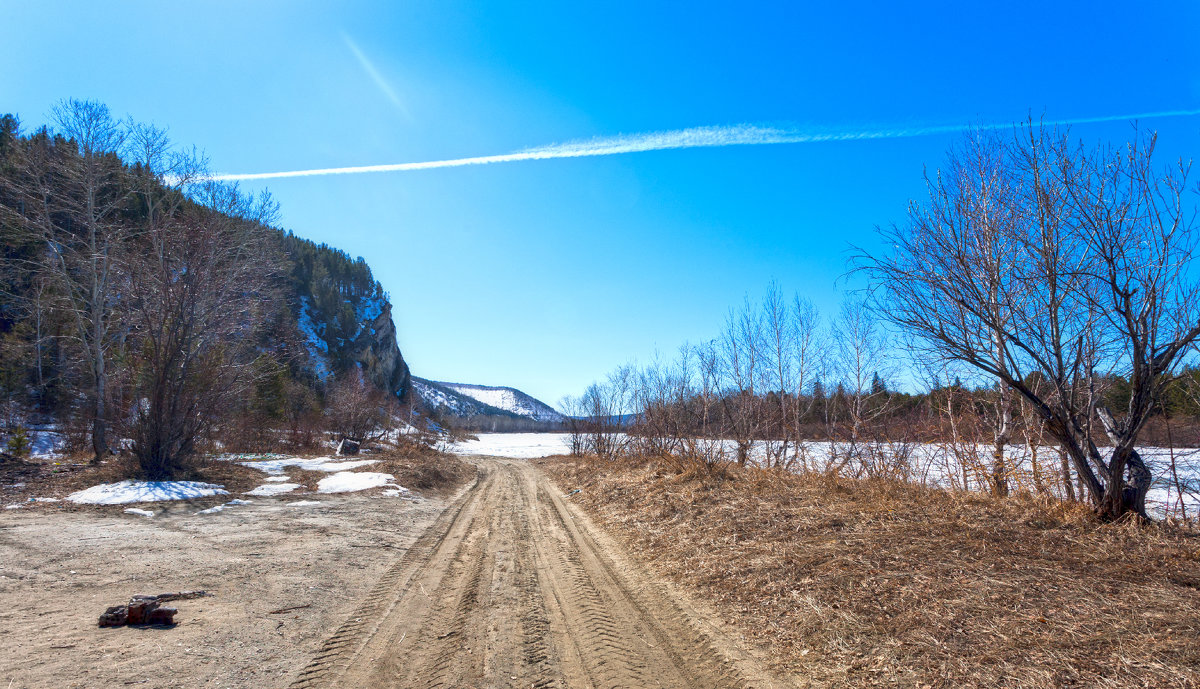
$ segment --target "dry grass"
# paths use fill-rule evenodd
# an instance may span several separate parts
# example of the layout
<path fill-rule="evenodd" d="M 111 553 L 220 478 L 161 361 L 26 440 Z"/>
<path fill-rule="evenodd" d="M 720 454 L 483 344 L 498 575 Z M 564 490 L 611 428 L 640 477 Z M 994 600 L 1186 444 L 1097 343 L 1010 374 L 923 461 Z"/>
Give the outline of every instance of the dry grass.
<path fill-rule="evenodd" d="M 418 493 L 443 497 L 449 495 L 475 475 L 475 469 L 456 456 L 421 447 L 413 447 L 399 449 L 388 449 L 366 453 L 353 457 L 342 457 L 337 459 L 377 460 L 375 464 L 365 466 L 356 471 L 382 472 L 392 474 L 398 484 Z M 309 471 L 293 467 L 286 470 L 290 479 L 305 486 L 309 490 L 316 490 L 318 482 L 331 474 L 321 471 Z"/>
<path fill-rule="evenodd" d="M 0 496 L 28 493 L 42 497 L 58 497 L 99 484 L 115 482 L 139 477 L 137 461 L 127 456 L 115 455 L 107 458 L 101 464 L 91 465 L 86 457 L 14 463 L 0 465 Z M 205 460 L 177 479 L 225 484 L 231 491 L 248 490 L 261 483 L 261 473 L 233 462 Z"/>
<path fill-rule="evenodd" d="M 427 448 L 416 446 L 409 448 L 384 451 L 363 457 L 381 459 L 380 463 L 372 466 L 372 470 L 381 471 L 393 474 L 397 483 L 419 493 L 443 496 L 449 495 L 476 475 L 475 468 L 463 461 L 455 455 L 443 453 Z"/>
<path fill-rule="evenodd" d="M 92 465 L 85 456 L 52 460 L 0 464 L 0 504 L 24 503 L 29 498 L 58 498 L 59 502 L 37 504 L 38 509 L 65 511 L 98 510 L 103 511 L 118 511 L 131 506 L 126 504 L 111 506 L 84 505 L 63 501 L 68 494 L 100 484 L 117 482 L 138 476 L 137 462 L 129 456 L 111 456 L 98 465 Z M 223 502 L 262 483 L 262 472 L 227 461 L 206 461 L 200 463 L 185 475 L 179 476 L 179 480 L 193 480 L 223 485 L 232 495 L 198 498 L 187 502 L 198 508 L 206 508 Z"/>
<path fill-rule="evenodd" d="M 0 505 L 22 503 L 31 497 L 61 499 L 73 492 L 100 484 L 116 482 L 138 476 L 137 462 L 128 456 L 111 456 L 100 465 L 90 465 L 86 457 L 36 462 L 15 461 L 0 463 Z M 474 475 L 474 469 L 456 457 L 424 448 L 404 448 L 363 454 L 359 459 L 376 459 L 378 463 L 363 468 L 364 471 L 380 471 L 393 474 L 399 484 L 417 492 L 440 496 L 450 494 Z M 264 483 L 265 475 L 260 471 L 237 462 L 210 459 L 199 462 L 189 473 L 176 477 L 181 480 L 195 480 L 223 485 L 231 496 L 238 496 Z M 290 478 L 314 491 L 318 481 L 330 474 L 292 468 L 287 471 Z M 39 507 L 69 510 L 101 508 L 61 502 L 41 504 Z M 230 496 L 215 496 L 191 501 L 195 505 L 204 507 L 227 501 Z"/>
<path fill-rule="evenodd" d="M 581 489 L 573 498 L 651 566 L 686 587 L 763 647 L 777 665 L 819 686 L 1200 687 L 1200 539 L 1195 535 L 1155 526 L 1101 525 L 1083 508 L 1021 497 L 1000 501 L 981 495 L 951 493 L 891 482 L 867 482 L 745 471 L 721 480 L 679 476 L 651 466 L 597 464 L 562 458 L 541 463 L 564 490 Z"/>

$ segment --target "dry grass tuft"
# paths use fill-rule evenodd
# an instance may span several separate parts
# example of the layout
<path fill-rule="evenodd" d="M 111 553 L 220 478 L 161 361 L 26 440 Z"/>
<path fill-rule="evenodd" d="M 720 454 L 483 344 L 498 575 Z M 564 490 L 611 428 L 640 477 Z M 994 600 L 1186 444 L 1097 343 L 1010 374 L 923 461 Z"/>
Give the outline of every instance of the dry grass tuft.
<path fill-rule="evenodd" d="M 653 465 L 607 465 L 559 457 L 541 463 L 564 490 L 581 489 L 573 498 L 655 569 L 685 586 L 763 647 L 780 667 L 821 686 L 1200 687 L 1200 537 L 1163 526 L 1099 525 L 1085 507 L 1020 497 L 998 500 L 979 494 L 953 493 L 888 481 L 859 481 L 758 471 L 733 472 L 720 480 L 671 474 Z"/>
<path fill-rule="evenodd" d="M 451 494 L 475 475 L 475 469 L 457 456 L 418 446 L 399 449 L 391 449 L 364 455 L 362 459 L 378 459 L 382 461 L 364 470 L 379 471 L 393 474 L 397 483 L 419 493 L 443 496 Z"/>

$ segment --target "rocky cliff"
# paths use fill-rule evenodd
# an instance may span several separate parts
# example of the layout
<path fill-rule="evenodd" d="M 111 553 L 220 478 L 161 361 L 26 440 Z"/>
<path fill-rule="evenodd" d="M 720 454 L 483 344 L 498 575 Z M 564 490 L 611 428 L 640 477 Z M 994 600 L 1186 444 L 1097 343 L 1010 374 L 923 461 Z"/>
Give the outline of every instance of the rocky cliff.
<path fill-rule="evenodd" d="M 352 260 L 342 251 L 288 235 L 285 239 L 285 250 L 293 266 L 294 316 L 307 356 L 306 368 L 313 377 L 323 383 L 358 366 L 369 383 L 397 396 L 403 403 L 409 400 L 412 387 L 411 373 L 398 347 L 391 303 L 363 259 Z"/>

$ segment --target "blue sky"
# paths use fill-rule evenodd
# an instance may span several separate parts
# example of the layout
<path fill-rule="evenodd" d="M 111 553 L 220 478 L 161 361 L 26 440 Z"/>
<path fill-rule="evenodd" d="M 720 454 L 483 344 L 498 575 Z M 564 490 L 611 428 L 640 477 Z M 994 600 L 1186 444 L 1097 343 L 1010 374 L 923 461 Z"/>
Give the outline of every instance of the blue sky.
<path fill-rule="evenodd" d="M 15 112 L 32 128 L 60 97 L 99 98 L 116 112 L 167 127 L 176 141 L 207 150 L 214 171 L 243 173 L 412 162 L 500 154 L 575 140 L 704 126 L 752 124 L 829 131 L 1013 122 L 1031 113 L 1058 120 L 1200 108 L 1200 3 L 823 3 L 737 4 L 385 2 L 26 3 L 0 2 L 0 111 Z M 715 335 L 728 309 L 776 280 L 835 314 L 849 245 L 873 245 L 875 226 L 901 219 L 907 199 L 920 195 L 922 168 L 937 166 L 953 134 L 922 137 L 677 150 L 414 171 L 243 182 L 249 188 L 269 187 L 282 205 L 284 227 L 366 258 L 393 299 L 401 347 L 417 376 L 464 382 L 513 385 L 552 403 L 621 363 Z M 1200 153 L 1200 116 L 1147 119 L 1167 157 Z M 1130 125 L 1113 122 L 1073 127 L 1088 140 L 1124 140 Z"/>

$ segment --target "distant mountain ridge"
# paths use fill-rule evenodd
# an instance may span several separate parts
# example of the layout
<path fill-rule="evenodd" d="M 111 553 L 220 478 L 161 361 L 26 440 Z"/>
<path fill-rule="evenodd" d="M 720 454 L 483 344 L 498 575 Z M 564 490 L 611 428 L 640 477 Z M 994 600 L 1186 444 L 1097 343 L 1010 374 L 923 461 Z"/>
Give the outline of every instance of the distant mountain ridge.
<path fill-rule="evenodd" d="M 445 415 L 464 418 L 492 416 L 526 420 L 546 424 L 558 424 L 564 420 L 564 416 L 545 403 L 517 389 L 503 386 L 492 386 L 436 381 L 413 377 L 413 392 L 432 411 Z"/>
<path fill-rule="evenodd" d="M 516 414 L 486 404 L 454 390 L 439 382 L 412 376 L 412 390 L 417 400 L 430 411 L 436 414 L 463 419 L 484 416 L 499 416 L 519 418 Z"/>
<path fill-rule="evenodd" d="M 547 404 L 517 389 L 504 386 L 490 386 L 442 382 L 443 386 L 487 405 L 538 421 L 550 423 L 559 423 L 564 420 L 564 416 Z"/>

